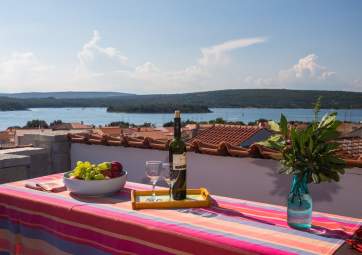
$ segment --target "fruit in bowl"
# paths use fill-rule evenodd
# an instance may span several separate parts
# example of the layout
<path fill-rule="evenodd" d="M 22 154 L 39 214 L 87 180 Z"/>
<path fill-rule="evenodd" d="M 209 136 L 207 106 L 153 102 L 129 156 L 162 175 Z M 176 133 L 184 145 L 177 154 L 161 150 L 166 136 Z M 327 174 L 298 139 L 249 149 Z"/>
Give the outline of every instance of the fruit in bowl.
<path fill-rule="evenodd" d="M 68 190 L 75 194 L 96 196 L 101 195 L 112 193 L 117 191 L 124 187 L 127 177 L 127 172 L 123 170 L 123 167 L 121 163 L 115 161 L 111 162 L 105 162 L 98 164 L 93 164 L 89 161 L 81 162 L 83 161 L 78 161 L 75 168 L 71 171 L 64 174 L 63 181 Z"/>
<path fill-rule="evenodd" d="M 83 161 L 78 161 L 75 168 L 71 171 L 70 175 L 69 173 L 71 179 L 92 180 L 101 180 L 114 178 L 119 177 L 125 174 L 122 164 L 116 161 L 110 162 L 104 162 L 97 165 L 93 164 L 88 161 L 82 162 Z"/>

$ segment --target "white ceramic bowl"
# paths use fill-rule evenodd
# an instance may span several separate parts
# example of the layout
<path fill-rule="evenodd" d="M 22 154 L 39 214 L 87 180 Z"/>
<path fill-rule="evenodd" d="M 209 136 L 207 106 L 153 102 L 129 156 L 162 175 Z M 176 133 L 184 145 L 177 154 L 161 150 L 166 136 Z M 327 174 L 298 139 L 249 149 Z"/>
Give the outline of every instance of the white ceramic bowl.
<path fill-rule="evenodd" d="M 126 182 L 127 178 L 127 173 L 125 170 L 125 174 L 119 177 L 103 180 L 88 180 L 88 181 L 76 179 L 70 179 L 69 176 L 70 172 L 64 173 L 63 180 L 66 187 L 69 191 L 75 194 L 90 196 L 100 196 L 116 192 L 123 188 Z"/>

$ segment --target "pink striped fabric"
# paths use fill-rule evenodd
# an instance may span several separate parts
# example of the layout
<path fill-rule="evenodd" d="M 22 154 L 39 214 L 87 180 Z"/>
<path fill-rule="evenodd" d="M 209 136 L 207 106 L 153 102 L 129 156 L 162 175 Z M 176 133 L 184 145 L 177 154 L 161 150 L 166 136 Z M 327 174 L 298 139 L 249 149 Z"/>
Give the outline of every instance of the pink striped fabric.
<path fill-rule="evenodd" d="M 128 182 L 125 189 L 114 195 L 100 198 L 86 198 L 73 195 L 66 191 L 55 193 L 50 193 L 24 188 L 26 181 L 13 183 L 0 185 L 0 250 L 14 255 L 19 247 L 28 254 L 93 254 L 98 255 L 107 254 L 230 254 L 333 254 L 362 224 L 362 219 L 319 213 L 313 215 L 313 232 L 303 232 L 289 228 L 286 223 L 286 212 L 284 207 L 224 197 L 213 196 L 214 204 L 209 208 L 180 209 L 176 210 L 132 210 L 130 200 L 130 189 L 142 190 L 151 188 L 147 185 Z M 55 180 L 62 178 L 60 174 L 40 178 L 36 181 Z"/>

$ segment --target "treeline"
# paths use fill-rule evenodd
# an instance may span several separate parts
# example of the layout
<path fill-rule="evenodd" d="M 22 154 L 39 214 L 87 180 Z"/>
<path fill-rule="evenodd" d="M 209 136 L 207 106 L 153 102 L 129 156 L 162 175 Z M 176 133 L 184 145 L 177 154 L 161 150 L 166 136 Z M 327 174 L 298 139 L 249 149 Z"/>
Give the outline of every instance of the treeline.
<path fill-rule="evenodd" d="M 221 118 L 217 118 L 212 120 L 206 121 L 196 121 L 188 119 L 186 121 L 182 121 L 181 125 L 183 127 L 189 124 L 227 124 L 232 125 L 230 124 L 237 125 L 255 125 L 262 121 L 268 121 L 265 119 L 259 119 L 255 121 L 251 122 L 245 123 L 241 121 L 228 121 Z M 12 126 L 7 128 L 52 128 L 65 123 L 61 120 L 55 120 L 49 123 L 47 121 L 38 119 L 27 121 L 26 125 L 22 127 L 20 126 Z M 156 125 L 152 123 L 148 122 L 141 124 L 136 124 L 123 121 L 115 121 L 109 123 L 104 126 L 107 127 L 119 127 L 123 128 L 146 127 L 156 127 Z M 174 127 L 174 121 L 170 121 L 163 124 L 163 127 Z"/>
<path fill-rule="evenodd" d="M 183 113 L 206 113 L 211 112 L 207 106 L 202 105 L 172 104 L 138 104 L 130 105 L 125 105 L 109 106 L 107 109 L 108 112 L 117 112 L 140 113 L 172 113 L 176 110 L 180 110 Z"/>
<path fill-rule="evenodd" d="M 268 120 L 262 118 L 246 123 L 242 121 L 228 121 L 220 117 L 218 118 L 206 121 L 196 121 L 188 119 L 184 121 L 181 122 L 181 126 L 184 127 L 187 125 L 192 124 L 216 124 L 237 125 L 256 125 L 260 122 L 267 122 Z M 155 127 L 155 125 L 151 123 L 147 122 L 144 123 L 140 125 L 136 125 L 136 124 L 123 121 L 115 121 L 117 122 L 112 122 L 104 126 L 109 127 L 119 127 L 123 128 L 136 127 Z M 174 125 L 174 121 L 168 121 L 170 122 L 166 122 L 161 126 L 166 127 L 173 127 Z M 295 122 L 290 122 L 293 123 Z"/>
<path fill-rule="evenodd" d="M 144 122 L 143 124 L 137 125 L 136 124 L 122 121 L 117 121 L 104 125 L 107 127 L 115 127 L 126 128 L 143 127 L 156 127 L 156 125 L 152 123 L 148 122 Z"/>
<path fill-rule="evenodd" d="M 152 108 L 160 106 L 158 111 L 163 112 L 169 112 L 174 110 L 165 111 L 171 105 L 187 105 L 191 112 L 195 108 L 205 107 L 203 109 L 209 108 L 226 107 L 245 107 L 268 108 L 313 108 L 314 103 L 318 97 L 322 96 L 323 108 L 340 108 L 353 109 L 362 108 L 362 92 L 328 91 L 296 90 L 276 89 L 240 89 L 238 90 L 226 90 L 203 92 L 176 94 L 131 95 L 91 98 L 55 98 L 51 97 L 47 98 L 16 98 L 0 97 L 0 110 L 15 109 L 23 110 L 28 108 L 51 107 L 108 107 L 112 110 L 116 111 L 141 112 L 153 112 Z"/>
<path fill-rule="evenodd" d="M 256 125 L 260 122 L 267 122 L 268 120 L 261 118 L 257 120 L 246 123 L 242 121 L 227 121 L 220 117 L 220 118 L 213 119 L 208 121 L 195 121 L 187 119 L 186 121 L 182 121 L 181 124 L 182 128 L 183 127 L 189 124 L 217 124 L 236 125 Z M 163 124 L 163 127 L 172 127 L 174 126 L 174 122 L 172 121 L 170 121 Z"/>
<path fill-rule="evenodd" d="M 0 98 L 0 110 L 3 111 L 8 111 L 23 110 L 27 110 L 27 107 L 21 102 L 18 101 L 20 100 L 15 100 L 8 98 Z"/>
<path fill-rule="evenodd" d="M 54 120 L 54 121 L 49 123 L 44 120 L 35 119 L 33 120 L 27 121 L 26 125 L 22 127 L 18 126 L 12 126 L 7 128 L 52 128 L 58 125 L 59 125 L 63 124 L 62 120 Z"/>

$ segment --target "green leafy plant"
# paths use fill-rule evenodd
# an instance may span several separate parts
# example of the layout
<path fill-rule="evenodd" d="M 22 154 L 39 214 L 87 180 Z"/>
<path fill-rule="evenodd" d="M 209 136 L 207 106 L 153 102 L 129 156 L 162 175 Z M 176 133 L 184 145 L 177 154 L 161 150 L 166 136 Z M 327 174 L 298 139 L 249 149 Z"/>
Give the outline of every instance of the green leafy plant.
<path fill-rule="evenodd" d="M 341 124 L 336 118 L 336 112 L 326 114 L 319 123 L 317 118 L 320 108 L 320 98 L 315 105 L 315 119 L 306 129 L 300 130 L 294 127 L 288 127 L 288 121 L 282 113 L 279 124 L 273 121 L 269 122 L 270 128 L 277 133 L 267 140 L 260 143 L 265 146 L 279 151 L 282 155 L 281 163 L 282 165 L 281 173 L 297 175 L 301 177 L 307 175 L 308 183 L 318 183 L 326 181 L 339 181 L 340 175 L 345 173 L 345 161 L 336 154 L 339 146 L 334 140 L 338 137 L 337 127 Z"/>

